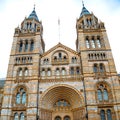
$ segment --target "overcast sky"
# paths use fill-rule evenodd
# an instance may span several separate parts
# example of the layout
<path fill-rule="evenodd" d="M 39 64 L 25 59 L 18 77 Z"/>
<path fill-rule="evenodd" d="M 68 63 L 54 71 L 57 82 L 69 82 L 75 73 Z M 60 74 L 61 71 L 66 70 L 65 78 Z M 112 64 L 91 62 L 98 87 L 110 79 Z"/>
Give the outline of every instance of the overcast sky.
<path fill-rule="evenodd" d="M 14 29 L 21 24 L 21 23 L 26 16 L 27 18 L 32 11 L 35 3 L 36 7 L 36 12 L 40 21 L 42 21 L 44 31 L 43 32 L 43 38 L 45 42 L 46 46 L 46 50 L 48 50 L 59 42 L 75 50 L 76 50 L 75 44 L 76 38 L 76 19 L 79 18 L 81 12 L 82 6 L 82 1 L 80 0 L 0 0 L 0 42 L 1 40 L 0 49 L 0 57 L 1 55 L 0 64 L 0 78 L 6 77 L 7 70 L 9 59 L 10 52 L 13 39 Z M 120 0 L 84 0 L 85 7 L 89 10 L 89 11 L 94 13 L 97 18 L 104 22 L 105 22 L 106 29 L 108 34 L 109 41 L 111 46 L 114 59 L 118 74 L 120 71 L 120 63 L 119 65 L 120 57 L 120 29 Z M 59 41 L 58 22 L 58 18 L 60 18 L 60 39 Z"/>

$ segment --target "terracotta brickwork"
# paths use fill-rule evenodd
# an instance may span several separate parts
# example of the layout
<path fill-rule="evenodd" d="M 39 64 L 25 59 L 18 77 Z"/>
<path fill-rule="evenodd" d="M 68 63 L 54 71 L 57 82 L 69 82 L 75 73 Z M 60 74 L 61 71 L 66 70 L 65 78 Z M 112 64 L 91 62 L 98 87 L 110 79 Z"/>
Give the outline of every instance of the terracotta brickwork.
<path fill-rule="evenodd" d="M 45 51 L 45 44 L 43 38 L 43 29 L 42 22 L 38 20 L 37 13 L 36 15 L 35 8 L 27 19 L 26 17 L 21 24 L 21 28 L 15 28 L 15 32 L 14 34 L 7 74 L 6 81 L 4 86 L 4 90 L 0 88 L 0 112 L 1 110 L 0 119 L 3 120 L 102 120 L 120 120 L 120 80 L 117 74 L 110 46 L 105 27 L 103 22 L 99 22 L 97 17 L 91 13 L 83 6 L 81 14 L 79 18 L 76 22 L 77 39 L 76 42 L 76 51 L 60 43 L 59 43 L 47 51 Z"/>

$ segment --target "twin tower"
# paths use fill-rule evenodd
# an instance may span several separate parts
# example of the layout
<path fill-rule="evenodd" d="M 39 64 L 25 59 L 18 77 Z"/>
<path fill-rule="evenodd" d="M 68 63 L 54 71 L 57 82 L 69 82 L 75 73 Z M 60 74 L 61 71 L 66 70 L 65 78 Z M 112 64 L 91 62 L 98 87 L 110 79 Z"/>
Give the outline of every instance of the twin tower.
<path fill-rule="evenodd" d="M 94 14 L 89 12 L 83 4 L 83 7 L 80 15 L 76 22 L 76 30 L 77 34 L 76 47 L 76 51 L 60 43 L 59 43 L 47 51 L 45 51 L 45 43 L 43 39 L 43 29 L 42 22 L 38 18 L 35 9 L 35 7 L 29 17 L 25 18 L 21 24 L 20 29 L 19 27 L 15 28 L 9 62 L 7 76 L 4 88 L 3 97 L 0 116 L 2 120 L 120 120 L 120 85 L 117 74 L 111 50 L 104 23 L 98 20 L 98 19 Z"/>

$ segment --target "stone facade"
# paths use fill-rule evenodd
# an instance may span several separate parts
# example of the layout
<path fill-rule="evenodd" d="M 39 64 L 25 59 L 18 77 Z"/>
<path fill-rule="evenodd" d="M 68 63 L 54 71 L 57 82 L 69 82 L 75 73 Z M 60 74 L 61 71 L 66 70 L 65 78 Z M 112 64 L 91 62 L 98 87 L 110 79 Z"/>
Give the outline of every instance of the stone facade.
<path fill-rule="evenodd" d="M 1 108 L 0 106 L 1 114 L 1 120 L 94 120 L 120 120 L 120 79 L 117 74 L 110 46 L 105 27 L 103 22 L 99 22 L 97 18 L 92 14 L 83 6 L 81 14 L 79 18 L 76 22 L 77 39 L 76 42 L 76 51 L 60 43 L 53 47 L 49 50 L 45 52 L 45 44 L 42 36 L 43 34 L 43 29 L 42 22 L 38 18 L 36 13 L 35 8 L 27 19 L 26 17 L 21 24 L 21 28 L 15 28 L 15 29 L 8 68 L 7 76 L 4 88 L 4 92 L 0 91 L 0 95 L 4 97 L 0 100 Z"/>

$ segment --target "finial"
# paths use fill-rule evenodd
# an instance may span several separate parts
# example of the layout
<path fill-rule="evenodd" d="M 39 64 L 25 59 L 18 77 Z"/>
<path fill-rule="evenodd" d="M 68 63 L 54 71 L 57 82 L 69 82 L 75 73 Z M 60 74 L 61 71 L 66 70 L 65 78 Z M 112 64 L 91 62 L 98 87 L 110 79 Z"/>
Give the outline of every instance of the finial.
<path fill-rule="evenodd" d="M 82 0 L 82 4 L 84 8 L 84 1 Z"/>
<path fill-rule="evenodd" d="M 35 3 L 34 5 L 34 12 L 35 10 Z"/>

